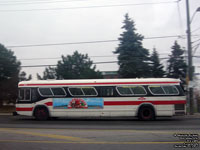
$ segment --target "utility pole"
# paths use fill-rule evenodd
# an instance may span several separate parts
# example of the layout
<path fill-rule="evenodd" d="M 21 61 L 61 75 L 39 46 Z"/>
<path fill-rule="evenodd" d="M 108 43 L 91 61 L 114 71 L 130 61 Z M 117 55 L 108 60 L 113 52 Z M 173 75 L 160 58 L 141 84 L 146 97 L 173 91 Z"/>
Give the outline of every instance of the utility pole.
<path fill-rule="evenodd" d="M 186 0 L 186 5 L 187 21 L 187 42 L 188 46 L 187 44 L 188 52 L 188 72 L 189 82 L 188 87 L 189 85 L 188 91 L 189 89 L 188 94 L 190 95 L 188 95 L 190 107 L 189 106 L 190 110 L 190 115 L 193 115 L 194 112 L 193 107 L 194 109 L 193 104 L 194 104 L 193 101 L 193 73 L 194 71 L 192 59 L 192 53 L 191 38 L 191 31 L 190 27 L 191 23 L 190 19 L 189 4 L 189 0 Z"/>

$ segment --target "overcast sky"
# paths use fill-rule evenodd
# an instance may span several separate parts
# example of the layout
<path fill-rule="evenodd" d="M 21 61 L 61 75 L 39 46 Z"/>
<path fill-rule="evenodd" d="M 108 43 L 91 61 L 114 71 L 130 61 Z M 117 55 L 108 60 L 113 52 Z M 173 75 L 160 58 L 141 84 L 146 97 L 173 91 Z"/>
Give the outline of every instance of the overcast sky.
<path fill-rule="evenodd" d="M 187 40 L 185 36 L 179 37 L 148 39 L 154 37 L 186 35 L 186 21 L 185 0 L 181 0 L 178 2 L 174 2 L 177 0 L 0 0 L 0 43 L 11 49 L 22 63 L 22 66 L 41 65 L 55 65 L 61 56 L 62 55 L 71 55 L 76 50 L 83 54 L 87 53 L 94 62 L 99 62 L 116 61 L 117 57 L 112 53 L 118 45 L 117 41 L 112 42 L 98 43 L 58 45 L 31 47 L 9 47 L 12 46 L 35 45 L 44 44 L 67 43 L 87 42 L 96 41 L 117 40 L 123 31 L 121 28 L 123 25 L 124 16 L 127 12 L 130 18 L 134 20 L 136 26 L 137 32 L 143 35 L 146 39 L 143 40 L 143 46 L 152 52 L 153 47 L 155 47 L 160 55 L 160 58 L 166 58 L 170 53 L 175 40 L 177 40 L 179 44 L 187 49 Z M 115 63 L 109 63 L 107 64 L 98 64 L 97 69 L 101 71 L 116 71 L 119 66 Z M 35 78 L 36 73 L 42 74 L 45 68 L 24 68 L 21 69 L 28 74 L 32 74 Z M 195 15 L 191 25 L 192 31 L 196 29 L 200 28 L 200 12 Z M 200 0 L 190 0 L 190 13 L 191 17 L 193 14 L 200 5 Z M 191 34 L 199 36 L 193 36 L 192 41 L 196 41 L 193 46 L 199 44 L 200 34 L 200 30 L 197 30 Z M 194 58 L 194 62 L 195 66 L 200 66 L 200 61 L 196 58 Z M 195 56 L 200 56 L 200 48 L 196 50 Z M 167 59 L 161 59 L 162 63 L 166 64 Z M 37 60 L 33 58 L 53 58 L 51 59 L 41 59 Z M 200 72 L 200 67 L 197 71 L 195 72 Z"/>

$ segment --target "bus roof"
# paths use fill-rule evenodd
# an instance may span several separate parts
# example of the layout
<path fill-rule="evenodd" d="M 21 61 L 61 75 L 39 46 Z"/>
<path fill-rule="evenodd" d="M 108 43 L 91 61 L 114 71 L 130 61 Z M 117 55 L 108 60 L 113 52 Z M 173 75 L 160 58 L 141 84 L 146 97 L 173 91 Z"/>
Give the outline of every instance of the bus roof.
<path fill-rule="evenodd" d="M 57 86 L 57 87 L 61 86 L 65 87 L 63 86 L 103 86 L 122 85 L 159 85 L 163 84 L 172 85 L 178 85 L 180 84 L 180 80 L 179 79 L 165 78 L 138 78 L 134 79 L 86 79 L 68 80 L 45 80 L 27 81 L 23 81 L 19 82 L 18 87 L 52 87 Z"/>

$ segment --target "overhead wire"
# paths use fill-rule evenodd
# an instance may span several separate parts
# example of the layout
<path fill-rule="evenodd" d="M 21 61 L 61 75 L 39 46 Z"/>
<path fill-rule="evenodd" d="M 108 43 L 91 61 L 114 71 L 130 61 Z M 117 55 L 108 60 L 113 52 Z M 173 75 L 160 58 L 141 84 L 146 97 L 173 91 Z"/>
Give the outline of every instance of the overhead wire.
<path fill-rule="evenodd" d="M 192 33 L 197 31 L 200 30 L 200 27 L 197 28 L 192 31 Z"/>
<path fill-rule="evenodd" d="M 49 66 L 54 67 L 58 65 L 55 64 L 51 64 L 53 65 L 23 65 L 20 67 L 25 68 L 31 67 L 29 68 L 36 67 L 51 67 Z M 102 62 L 93 62 L 92 64 L 96 65 L 101 64 L 106 64 L 115 63 L 115 64 L 119 62 L 120 61 L 106 61 Z M 160 58 L 160 60 L 169 59 L 169 57 L 162 57 L 164 58 Z M 194 57 L 200 58 L 200 56 L 196 56 Z M 183 57 L 185 57 L 184 55 Z"/>
<path fill-rule="evenodd" d="M 16 48 L 31 47 L 36 47 L 51 46 L 63 45 L 67 45 L 82 44 L 87 44 L 100 43 L 104 43 L 115 42 L 119 42 L 119 40 L 100 40 L 98 41 L 91 41 L 77 42 L 61 43 L 52 43 L 40 44 L 24 45 L 9 45 L 5 47 L 10 48 Z M 163 36 L 147 37 L 143 39 L 155 39 L 170 38 L 180 38 L 186 35 L 170 35 L 168 36 Z"/>
<path fill-rule="evenodd" d="M 54 1 L 23 1 L 19 2 L 21 1 L 16 2 L 12 1 L 14 2 L 2 2 L 4 3 L 0 2 L 0 6 L 5 5 L 11 6 L 14 5 L 23 5 L 38 4 L 43 4 L 58 3 L 65 3 L 74 2 L 78 2 L 82 1 L 80 2 L 89 1 L 87 0 L 67 0 L 69 1 L 63 0 L 58 0 Z"/>
<path fill-rule="evenodd" d="M 47 60 L 56 59 L 60 59 L 63 57 L 54 57 L 52 58 L 27 58 L 17 59 L 21 61 L 22 60 L 26 60 L 24 61 L 29 60 Z M 116 55 L 114 54 L 112 55 L 98 56 L 88 56 L 91 58 L 100 57 L 98 58 L 105 57 L 103 58 L 108 57 L 116 57 Z"/>
<path fill-rule="evenodd" d="M 177 2 L 177 6 L 178 10 L 177 8 L 178 12 L 178 16 L 180 29 L 181 34 L 185 33 L 183 32 L 184 28 L 183 30 L 183 25 L 181 13 L 180 8 L 180 1 L 182 0 L 178 0 Z"/>
<path fill-rule="evenodd" d="M 136 6 L 151 5 L 157 5 L 164 4 L 175 3 L 178 1 L 167 1 L 165 2 L 159 2 L 143 3 L 135 3 L 123 4 L 107 5 L 101 5 L 91 6 L 75 7 L 71 7 L 55 8 L 46 8 L 30 9 L 6 9 L 8 10 L 4 9 L 5 10 L 0 9 L 0 12 L 12 12 L 27 11 L 43 11 L 58 10 L 63 10 L 78 9 L 94 8 L 104 8 L 117 7 L 132 6 Z"/>

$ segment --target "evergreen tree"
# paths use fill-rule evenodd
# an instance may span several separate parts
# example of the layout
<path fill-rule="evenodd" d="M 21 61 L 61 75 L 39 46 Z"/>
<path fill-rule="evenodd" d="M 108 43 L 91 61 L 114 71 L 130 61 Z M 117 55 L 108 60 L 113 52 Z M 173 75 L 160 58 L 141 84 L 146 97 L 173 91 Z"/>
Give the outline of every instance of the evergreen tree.
<path fill-rule="evenodd" d="M 87 79 L 102 78 L 102 76 L 100 72 L 99 71 L 95 71 L 96 67 L 90 59 L 89 59 L 87 54 L 85 55 L 78 53 L 78 51 L 75 51 L 73 55 L 62 56 L 62 60 L 58 62 L 56 70 L 55 68 L 58 79 Z"/>
<path fill-rule="evenodd" d="M 119 70 L 119 75 L 124 78 L 128 78 L 145 77 L 149 77 L 150 73 L 149 58 L 149 53 L 147 49 L 143 48 L 142 42 L 143 38 L 143 36 L 137 33 L 136 32 L 134 21 L 129 18 L 128 14 L 126 14 L 125 17 L 124 24 L 122 28 L 122 29 L 126 30 L 121 34 L 119 39 L 120 43 L 118 47 L 114 52 L 115 54 L 119 54 L 118 58 Z"/>
<path fill-rule="evenodd" d="M 150 58 L 150 59 L 152 63 L 151 69 L 151 73 L 152 77 L 157 78 L 162 77 L 166 74 L 165 73 L 163 69 L 164 67 L 160 62 L 159 58 L 158 53 L 154 47 L 153 52 Z"/>
<path fill-rule="evenodd" d="M 174 44 L 171 48 L 172 48 L 172 54 L 171 54 L 169 59 L 168 62 L 169 64 L 167 70 L 168 72 L 167 76 L 173 78 L 179 78 L 183 81 L 185 81 L 186 75 L 187 66 L 185 61 L 184 58 L 183 53 L 184 55 L 184 51 L 177 42 L 176 40 Z"/>
<path fill-rule="evenodd" d="M 43 72 L 43 77 L 41 77 L 38 73 L 37 75 L 37 79 L 40 80 L 54 79 L 57 79 L 56 71 L 54 67 L 50 67 L 50 66 L 44 69 L 46 70 Z"/>
<path fill-rule="evenodd" d="M 19 81 L 28 81 L 32 79 L 32 75 L 28 75 L 30 76 L 26 77 L 26 72 L 22 71 L 19 75 Z"/>
<path fill-rule="evenodd" d="M 9 50 L 2 45 L 0 43 L 0 107 L 2 104 L 3 100 L 9 102 L 15 102 L 17 97 L 17 90 L 18 80 L 19 82 L 18 76 L 20 69 L 20 63 L 21 62 L 17 61 L 16 55 L 15 57 L 14 54 L 11 50 Z"/>

